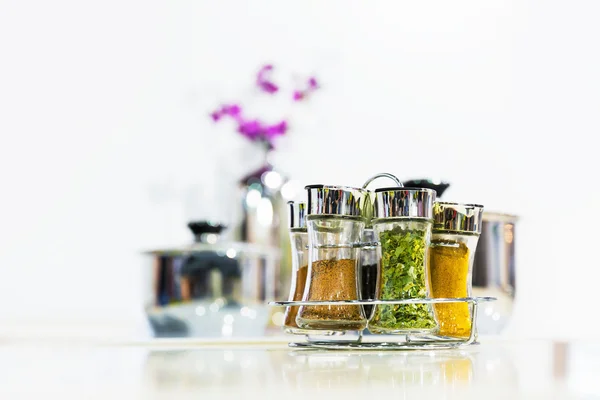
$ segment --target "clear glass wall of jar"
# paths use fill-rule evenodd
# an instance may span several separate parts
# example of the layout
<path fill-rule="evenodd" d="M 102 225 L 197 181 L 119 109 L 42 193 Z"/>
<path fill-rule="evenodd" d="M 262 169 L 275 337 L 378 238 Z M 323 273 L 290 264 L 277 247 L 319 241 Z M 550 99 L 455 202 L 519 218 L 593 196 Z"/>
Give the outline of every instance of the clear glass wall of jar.
<path fill-rule="evenodd" d="M 305 287 L 308 270 L 308 234 L 306 226 L 306 204 L 302 202 L 288 202 L 289 210 L 289 218 L 290 238 L 292 257 L 292 279 L 288 301 L 301 301 Z M 284 320 L 284 324 L 286 332 L 291 333 L 306 333 L 296 324 L 296 317 L 298 312 L 299 306 L 291 306 L 286 308 Z"/>
<path fill-rule="evenodd" d="M 381 300 L 399 300 L 425 298 L 429 297 L 428 252 L 433 222 L 432 213 L 435 191 L 417 188 L 386 188 L 376 190 L 374 219 L 373 224 L 376 238 L 380 245 L 380 274 L 376 297 Z M 369 324 L 369 329 L 372 333 L 385 334 L 424 334 L 435 333 L 438 328 L 431 304 L 406 304 L 402 305 L 377 305 Z"/>
<path fill-rule="evenodd" d="M 303 296 L 303 301 L 323 301 L 356 300 L 360 299 L 360 290 L 358 284 L 358 259 L 365 222 L 362 209 L 366 191 L 362 189 L 334 186 L 313 185 L 308 187 L 308 210 L 307 223 L 309 238 L 309 265 L 307 282 Z M 364 330 L 367 321 L 362 307 L 358 305 L 319 305 L 317 306 L 301 306 L 296 320 L 300 328 L 337 331 Z"/>

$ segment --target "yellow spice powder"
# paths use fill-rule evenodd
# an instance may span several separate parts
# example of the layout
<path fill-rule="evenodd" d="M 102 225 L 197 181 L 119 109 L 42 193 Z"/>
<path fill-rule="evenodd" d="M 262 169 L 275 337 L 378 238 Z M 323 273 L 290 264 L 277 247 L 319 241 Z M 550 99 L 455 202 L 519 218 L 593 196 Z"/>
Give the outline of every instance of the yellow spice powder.
<path fill-rule="evenodd" d="M 467 284 L 469 265 L 469 250 L 465 243 L 433 242 L 429 252 L 430 262 L 429 261 L 432 298 L 458 298 L 467 297 Z M 440 329 L 439 334 L 444 336 L 457 337 L 469 337 L 471 333 L 471 323 L 470 306 L 466 303 L 439 303 L 434 306 Z"/>

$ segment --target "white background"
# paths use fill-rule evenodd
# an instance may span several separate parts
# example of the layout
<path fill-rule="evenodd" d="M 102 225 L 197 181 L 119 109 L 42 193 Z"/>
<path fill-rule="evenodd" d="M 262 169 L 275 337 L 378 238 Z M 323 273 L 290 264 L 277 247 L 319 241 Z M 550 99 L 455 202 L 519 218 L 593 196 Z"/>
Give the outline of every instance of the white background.
<path fill-rule="evenodd" d="M 225 218 L 227 210 L 217 210 L 223 183 L 252 166 L 251 148 L 227 125 L 213 125 L 207 114 L 220 102 L 240 99 L 258 115 L 290 117 L 291 132 L 279 145 L 275 165 L 301 182 L 359 185 L 372 173 L 388 170 L 402 178 L 439 177 L 453 183 L 444 199 L 483 203 L 490 210 L 516 213 L 522 217 L 517 229 L 519 292 L 514 331 L 529 336 L 589 336 L 599 324 L 595 304 L 600 266 L 594 228 L 600 225 L 597 152 L 600 100 L 599 1 L 512 0 L 399 2 L 319 1 L 290 2 L 286 1 L 0 1 L 0 324 L 4 328 L 21 324 L 131 324 L 142 320 L 140 269 L 144 267 L 140 250 L 190 241 L 185 223 L 191 218 Z M 282 84 L 314 72 L 324 87 L 310 101 L 293 108 L 260 96 L 252 87 L 254 72 L 266 61 L 276 65 L 276 77 Z"/>

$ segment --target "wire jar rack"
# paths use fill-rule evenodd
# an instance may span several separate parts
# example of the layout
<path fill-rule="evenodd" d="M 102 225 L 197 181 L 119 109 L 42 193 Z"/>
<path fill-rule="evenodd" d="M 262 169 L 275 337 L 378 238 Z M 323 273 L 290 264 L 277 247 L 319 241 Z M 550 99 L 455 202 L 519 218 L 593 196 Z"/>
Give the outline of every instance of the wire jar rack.
<path fill-rule="evenodd" d="M 336 185 L 307 185 L 306 203 L 292 203 L 290 209 L 290 235 L 303 233 L 302 240 L 297 239 L 295 251 L 296 259 L 290 301 L 271 302 L 270 305 L 286 307 L 286 331 L 304 339 L 290 342 L 290 347 L 332 350 L 420 350 L 453 349 L 475 344 L 477 340 L 477 310 L 480 303 L 496 300 L 492 297 L 461 297 L 471 295 L 470 273 L 473 253 L 480 233 L 483 205 L 436 202 L 436 191 L 425 188 L 405 188 L 395 175 L 383 172 L 370 177 L 361 188 Z M 428 249 L 435 249 L 436 278 L 427 285 Z M 378 178 L 392 179 L 397 186 L 368 190 L 368 186 Z M 371 266 L 377 266 L 377 289 L 370 286 Z M 409 278 L 408 284 L 399 280 L 400 272 Z M 468 306 L 443 306 L 443 303 L 460 303 Z M 356 292 L 351 284 L 356 270 Z M 308 269 L 301 280 L 300 267 Z M 298 297 L 298 287 L 305 290 Z M 457 265 L 447 265 L 450 259 Z"/>
<path fill-rule="evenodd" d="M 480 303 L 495 301 L 495 297 L 466 297 L 464 298 L 436 298 L 393 300 L 351 300 L 329 301 L 284 301 L 268 302 L 272 306 L 290 307 L 295 306 L 361 306 L 425 304 L 456 303 L 465 303 L 469 305 L 471 327 L 469 336 L 459 337 L 442 336 L 435 334 L 402 333 L 396 334 L 372 334 L 366 330 L 352 331 L 323 331 L 322 335 L 318 330 L 294 335 L 304 340 L 291 341 L 288 346 L 298 349 L 345 350 L 369 350 L 373 351 L 388 350 L 441 350 L 461 348 L 467 346 L 477 344 L 477 310 Z"/>

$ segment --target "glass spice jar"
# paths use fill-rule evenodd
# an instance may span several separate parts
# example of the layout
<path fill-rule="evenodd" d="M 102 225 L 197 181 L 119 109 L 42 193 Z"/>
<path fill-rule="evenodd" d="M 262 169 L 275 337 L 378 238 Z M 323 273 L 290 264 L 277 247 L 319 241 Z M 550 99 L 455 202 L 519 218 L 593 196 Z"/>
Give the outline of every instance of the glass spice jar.
<path fill-rule="evenodd" d="M 373 225 L 376 238 L 380 244 L 380 273 L 376 299 L 383 300 L 398 300 L 428 298 L 429 294 L 428 259 L 427 254 L 431 236 L 432 224 L 432 211 L 436 193 L 431 189 L 394 187 L 375 190 L 375 204 Z M 399 304 L 397 305 L 376 305 L 374 313 L 369 322 L 369 329 L 372 333 L 383 334 L 422 334 L 435 333 L 437 326 L 431 304 Z"/>
<path fill-rule="evenodd" d="M 288 202 L 289 210 L 289 232 L 292 254 L 292 279 L 288 301 L 301 301 L 305 287 L 308 269 L 308 235 L 306 227 L 306 202 Z M 299 328 L 296 322 L 296 317 L 298 312 L 299 306 L 288 306 L 285 311 L 284 320 L 285 331 L 289 333 L 306 333 Z"/>
<path fill-rule="evenodd" d="M 359 283 L 361 298 L 363 300 L 372 300 L 376 299 L 377 288 L 378 268 L 379 262 L 375 235 L 372 226 L 368 228 L 365 228 L 363 235 L 363 244 L 360 251 L 359 272 Z M 373 307 L 372 305 L 363 305 L 364 313 L 368 320 L 371 316 Z"/>
<path fill-rule="evenodd" d="M 434 224 L 429 256 L 429 263 L 431 283 L 431 294 L 433 298 L 462 298 L 471 296 L 472 278 L 472 271 L 475 252 L 482 225 L 483 206 L 479 205 L 442 202 L 436 202 L 434 206 Z M 439 335 L 455 338 L 467 338 L 471 336 L 472 322 L 472 306 L 464 301 L 455 303 L 440 303 L 433 305 L 439 325 Z"/>
<path fill-rule="evenodd" d="M 365 222 L 363 215 L 365 198 L 367 191 L 363 189 L 337 186 L 311 185 L 306 187 L 308 194 L 307 224 L 309 239 L 309 259 L 308 276 L 302 301 L 325 301 L 356 300 L 360 299 L 360 291 L 358 285 L 358 259 Z M 296 320 L 299 327 L 307 329 L 342 331 L 364 330 L 367 321 L 362 307 L 358 305 L 320 305 L 316 306 L 300 306 Z"/>

